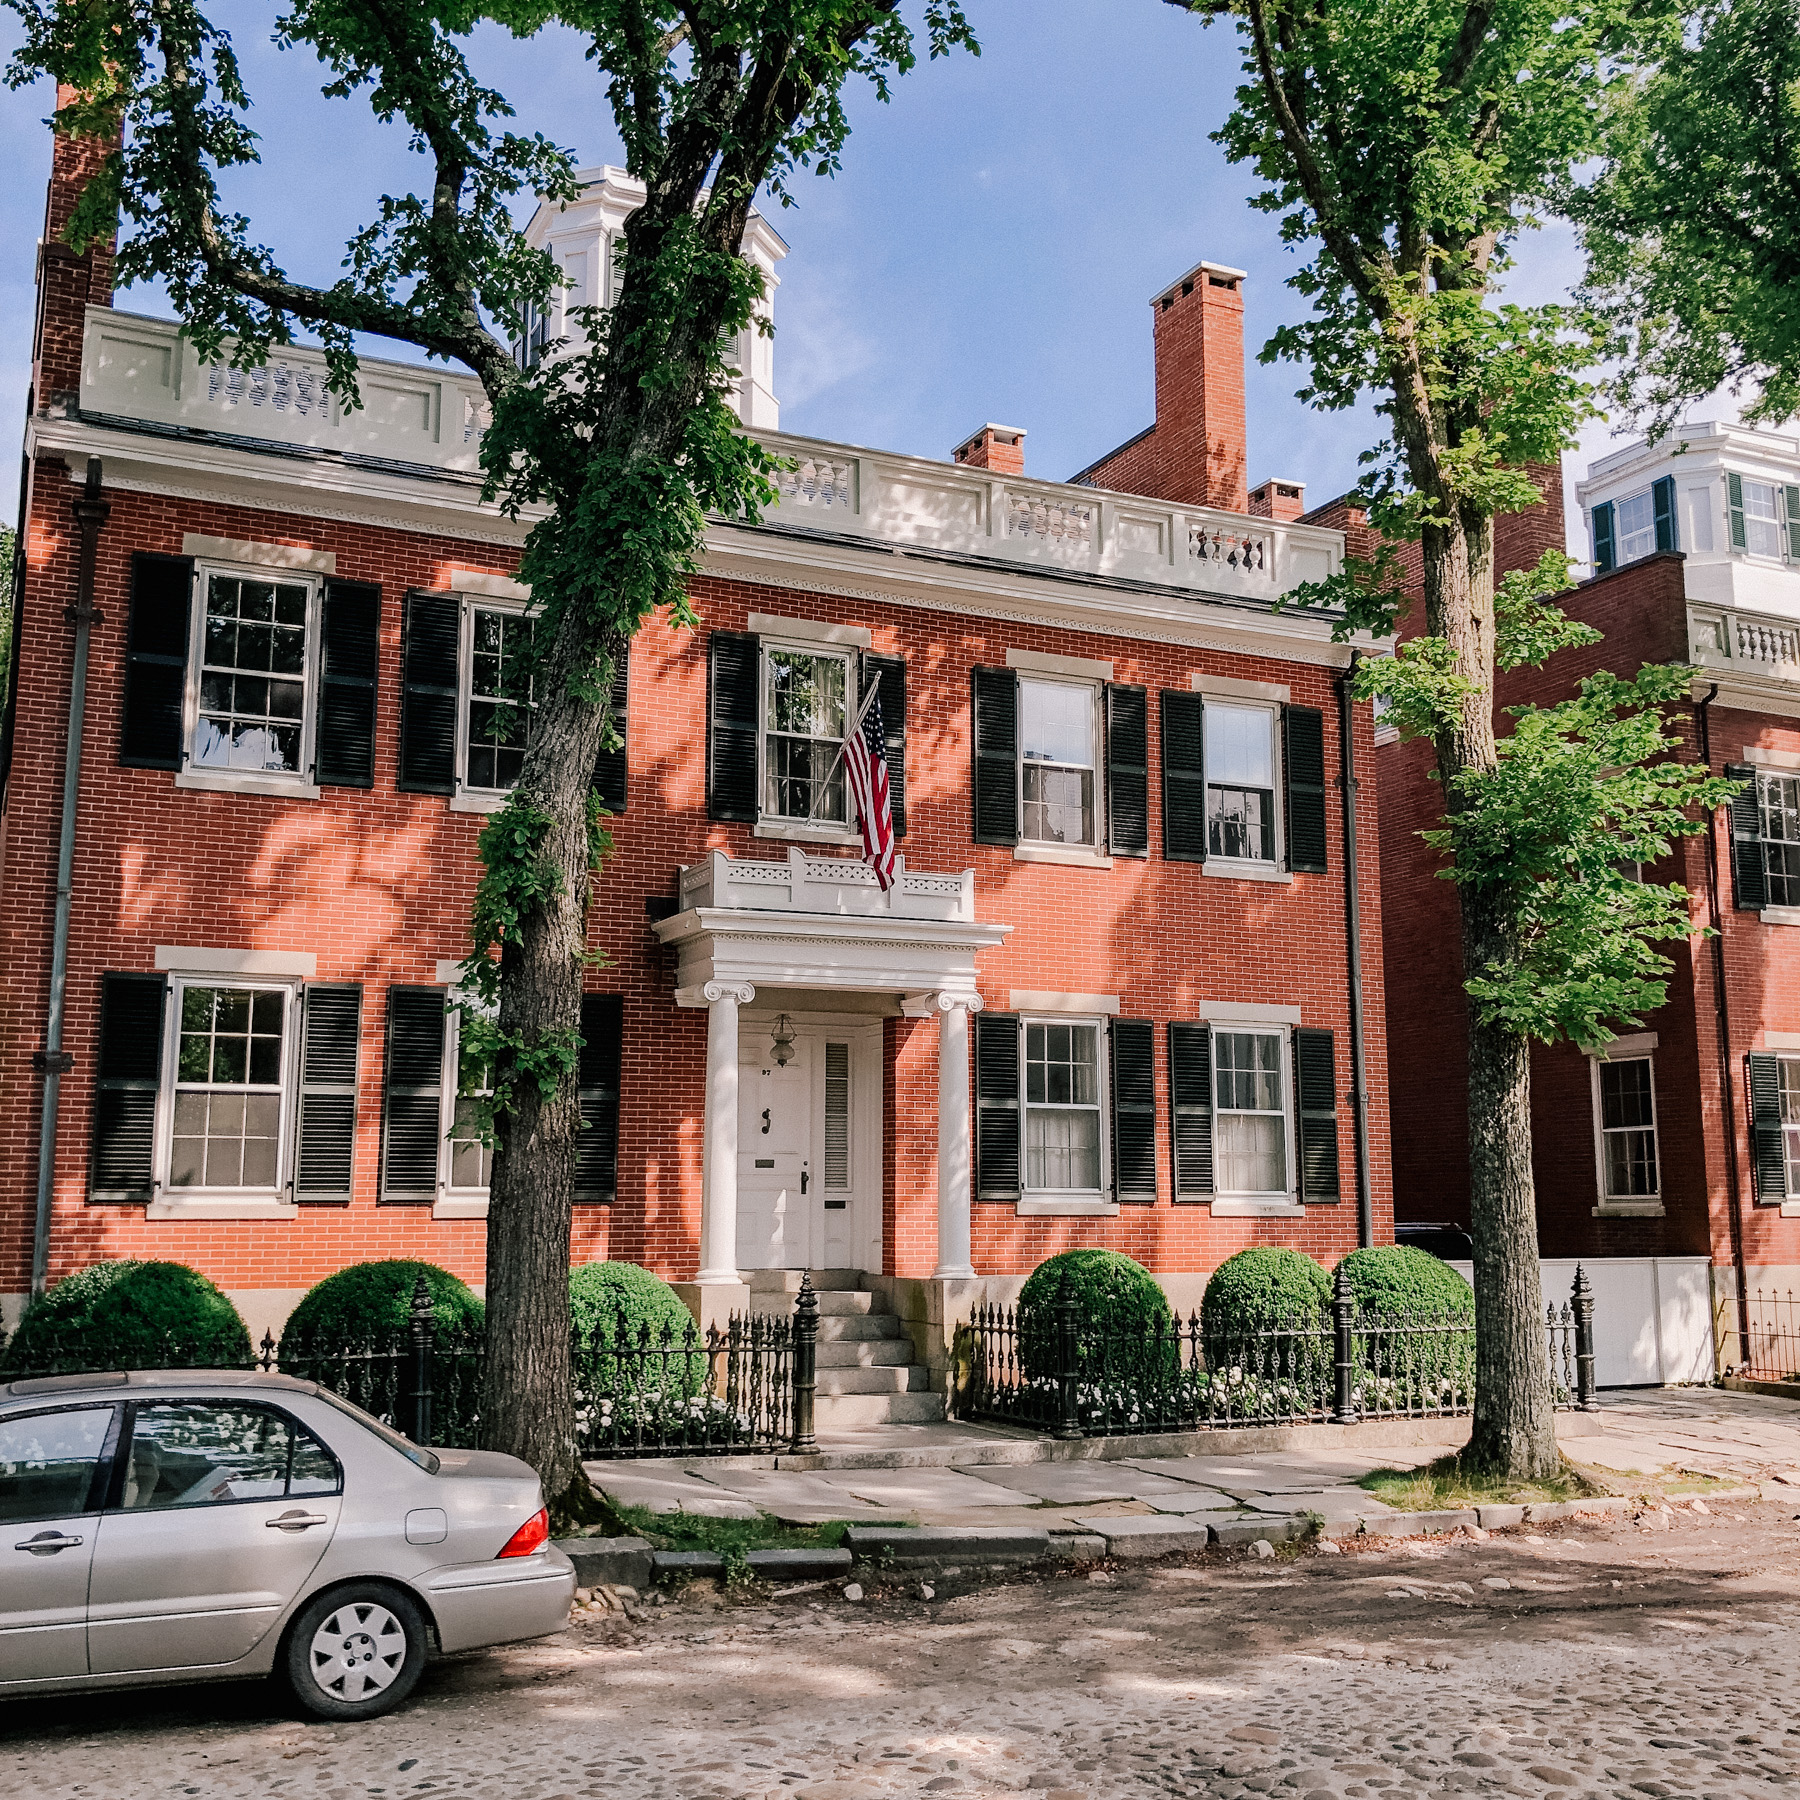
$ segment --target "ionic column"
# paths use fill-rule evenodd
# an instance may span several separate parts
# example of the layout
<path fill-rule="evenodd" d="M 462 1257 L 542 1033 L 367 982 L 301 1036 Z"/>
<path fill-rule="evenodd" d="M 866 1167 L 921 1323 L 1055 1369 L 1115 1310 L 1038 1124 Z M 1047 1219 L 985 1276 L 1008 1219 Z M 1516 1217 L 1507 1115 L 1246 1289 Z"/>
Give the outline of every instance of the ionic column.
<path fill-rule="evenodd" d="M 972 1129 L 970 1085 L 969 1016 L 984 1004 L 978 994 L 941 992 L 935 997 L 939 1018 L 938 1043 L 939 1102 L 938 1133 L 938 1260 L 933 1279 L 974 1279 L 971 1254 Z"/>
<path fill-rule="evenodd" d="M 738 1148 L 738 1008 L 754 1000 L 754 987 L 747 983 L 707 982 L 702 990 L 709 1009 L 703 1142 L 703 1184 L 698 1283 L 737 1282 L 741 1280 L 736 1264 Z"/>

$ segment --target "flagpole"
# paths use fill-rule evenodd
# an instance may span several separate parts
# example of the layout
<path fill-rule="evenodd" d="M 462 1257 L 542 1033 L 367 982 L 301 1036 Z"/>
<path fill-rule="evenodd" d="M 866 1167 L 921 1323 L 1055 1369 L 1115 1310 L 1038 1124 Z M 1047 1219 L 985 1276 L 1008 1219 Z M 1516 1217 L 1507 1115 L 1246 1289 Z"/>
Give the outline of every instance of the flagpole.
<path fill-rule="evenodd" d="M 815 784 L 813 794 L 809 802 L 808 822 L 815 822 L 818 799 L 828 787 L 846 751 L 851 731 L 860 730 L 869 710 L 879 695 L 879 682 L 871 686 L 861 705 L 853 725 L 847 730 L 843 739 L 839 742 L 832 762 L 823 780 Z"/>

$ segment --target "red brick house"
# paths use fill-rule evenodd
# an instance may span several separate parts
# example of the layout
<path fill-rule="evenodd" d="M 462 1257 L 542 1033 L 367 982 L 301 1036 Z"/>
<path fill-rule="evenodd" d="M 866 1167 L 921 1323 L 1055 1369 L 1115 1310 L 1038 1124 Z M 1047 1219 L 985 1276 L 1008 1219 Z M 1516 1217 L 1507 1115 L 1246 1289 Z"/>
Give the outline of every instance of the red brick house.
<path fill-rule="evenodd" d="M 746 333 L 739 411 L 793 465 L 764 524 L 711 530 L 691 631 L 654 619 L 631 647 L 623 751 L 596 770 L 615 844 L 595 887 L 574 1255 L 639 1260 L 677 1282 L 706 1317 L 797 1268 L 860 1271 L 929 1349 L 970 1302 L 1070 1244 L 1112 1245 L 1141 1258 L 1185 1304 L 1221 1258 L 1247 1243 L 1289 1243 L 1329 1261 L 1391 1221 L 1373 783 L 1354 805 L 1361 899 L 1347 887 L 1342 746 L 1369 769 L 1373 722 L 1337 685 L 1349 657 L 1323 619 L 1274 611 L 1280 592 L 1338 566 L 1342 535 L 1246 502 L 1241 275 L 1203 264 L 1155 299 L 1158 461 L 1115 456 L 1073 485 L 1023 475 L 1023 430 L 985 426 L 943 463 L 780 434 L 769 340 Z M 515 777 L 526 723 L 503 673 L 530 621 L 513 574 L 524 529 L 478 501 L 479 388 L 437 367 L 368 362 L 356 414 L 324 394 L 321 357 L 299 349 L 252 373 L 202 367 L 171 324 L 112 309 L 107 254 L 55 250 L 79 170 L 58 151 L 27 443 L 22 599 L 9 694 L 4 824 L 4 1149 L 0 1167 L 0 1290 L 14 1297 L 102 1256 L 176 1257 L 217 1278 L 260 1332 L 321 1274 L 359 1257 L 419 1255 L 481 1282 L 486 1159 L 456 1094 L 456 981 L 483 820 Z M 861 858 L 833 752 L 850 705 L 879 686 L 900 832 L 901 873 L 885 895 Z M 625 177 L 596 170 L 583 201 L 534 222 L 581 297 L 606 302 L 612 240 L 634 200 Z M 79 726 L 64 975 L 56 963 L 59 832 L 71 710 Z M 747 246 L 774 285 L 782 243 L 760 219 Z M 86 634 L 85 693 L 71 689 L 72 648 Z"/>
<path fill-rule="evenodd" d="M 1534 1169 L 1547 1291 L 1562 1291 L 1577 1259 L 1596 1281 L 1602 1383 L 1708 1380 L 1714 1364 L 1742 1362 L 1739 1301 L 1787 1288 L 1800 1276 L 1800 940 L 1786 937 L 1800 914 L 1800 802 L 1800 443 L 1788 436 L 1705 422 L 1656 447 L 1637 442 L 1596 461 L 1580 486 L 1595 571 L 1571 596 L 1569 610 L 1604 633 L 1603 641 L 1502 679 L 1499 704 L 1555 703 L 1598 668 L 1629 675 L 1649 661 L 1697 664 L 1689 701 L 1673 721 L 1681 755 L 1743 778 L 1742 799 L 1648 874 L 1688 888 L 1694 925 L 1719 934 L 1664 947 L 1674 962 L 1668 1001 L 1637 1030 L 1590 1054 L 1568 1044 L 1533 1052 Z M 1466 1048 L 1456 896 L 1416 834 L 1440 815 L 1426 746 L 1385 742 L 1377 751 L 1389 1035 L 1394 1093 L 1442 1094 L 1449 1103 L 1415 1108 L 1393 1144 L 1396 1214 L 1401 1221 L 1467 1221 Z M 1544 540 L 1561 543 L 1560 481 L 1541 515 L 1506 521 L 1502 568 L 1534 562 Z"/>

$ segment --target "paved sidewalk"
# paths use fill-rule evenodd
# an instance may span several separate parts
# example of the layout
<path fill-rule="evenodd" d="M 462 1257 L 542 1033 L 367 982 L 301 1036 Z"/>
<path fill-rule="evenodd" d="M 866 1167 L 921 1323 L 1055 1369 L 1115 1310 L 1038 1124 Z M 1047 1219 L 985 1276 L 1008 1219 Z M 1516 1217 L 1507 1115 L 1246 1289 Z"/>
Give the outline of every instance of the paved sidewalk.
<path fill-rule="evenodd" d="M 1058 1534 L 1093 1532 L 1105 1521 L 1161 1515 L 1214 1525 L 1285 1521 L 1296 1514 L 1317 1513 L 1330 1525 L 1362 1520 L 1367 1530 L 1393 1511 L 1354 1483 L 1375 1468 L 1419 1468 L 1466 1442 L 1466 1420 L 1443 1420 L 1425 1443 L 1356 1445 L 1351 1431 L 1330 1448 L 1298 1448 L 1234 1455 L 1140 1455 L 1104 1460 L 1041 1460 L 1043 1441 L 955 1426 L 931 1427 L 929 1443 L 904 1429 L 888 1434 L 922 1460 L 900 1467 L 753 1468 L 745 1459 L 664 1459 L 589 1463 L 595 1484 L 618 1504 L 717 1517 L 771 1516 L 793 1526 L 843 1520 L 867 1524 L 1026 1527 Z M 1624 1487 L 1631 1476 L 1683 1471 L 1762 1482 L 1791 1475 L 1800 1492 L 1800 1403 L 1709 1389 L 1621 1390 L 1603 1395 L 1599 1417 L 1562 1415 L 1559 1434 L 1571 1459 Z M 884 1433 L 864 1433 L 864 1449 L 879 1450 Z"/>

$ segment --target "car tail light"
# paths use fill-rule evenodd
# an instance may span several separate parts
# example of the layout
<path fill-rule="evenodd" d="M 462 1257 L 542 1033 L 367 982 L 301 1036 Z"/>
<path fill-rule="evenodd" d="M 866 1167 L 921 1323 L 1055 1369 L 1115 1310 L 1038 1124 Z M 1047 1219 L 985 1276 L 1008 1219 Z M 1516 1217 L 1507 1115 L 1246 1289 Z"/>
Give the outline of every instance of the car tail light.
<path fill-rule="evenodd" d="M 519 1527 L 499 1553 L 497 1559 L 528 1556 L 543 1548 L 549 1537 L 549 1524 L 547 1508 L 541 1509 Z"/>

